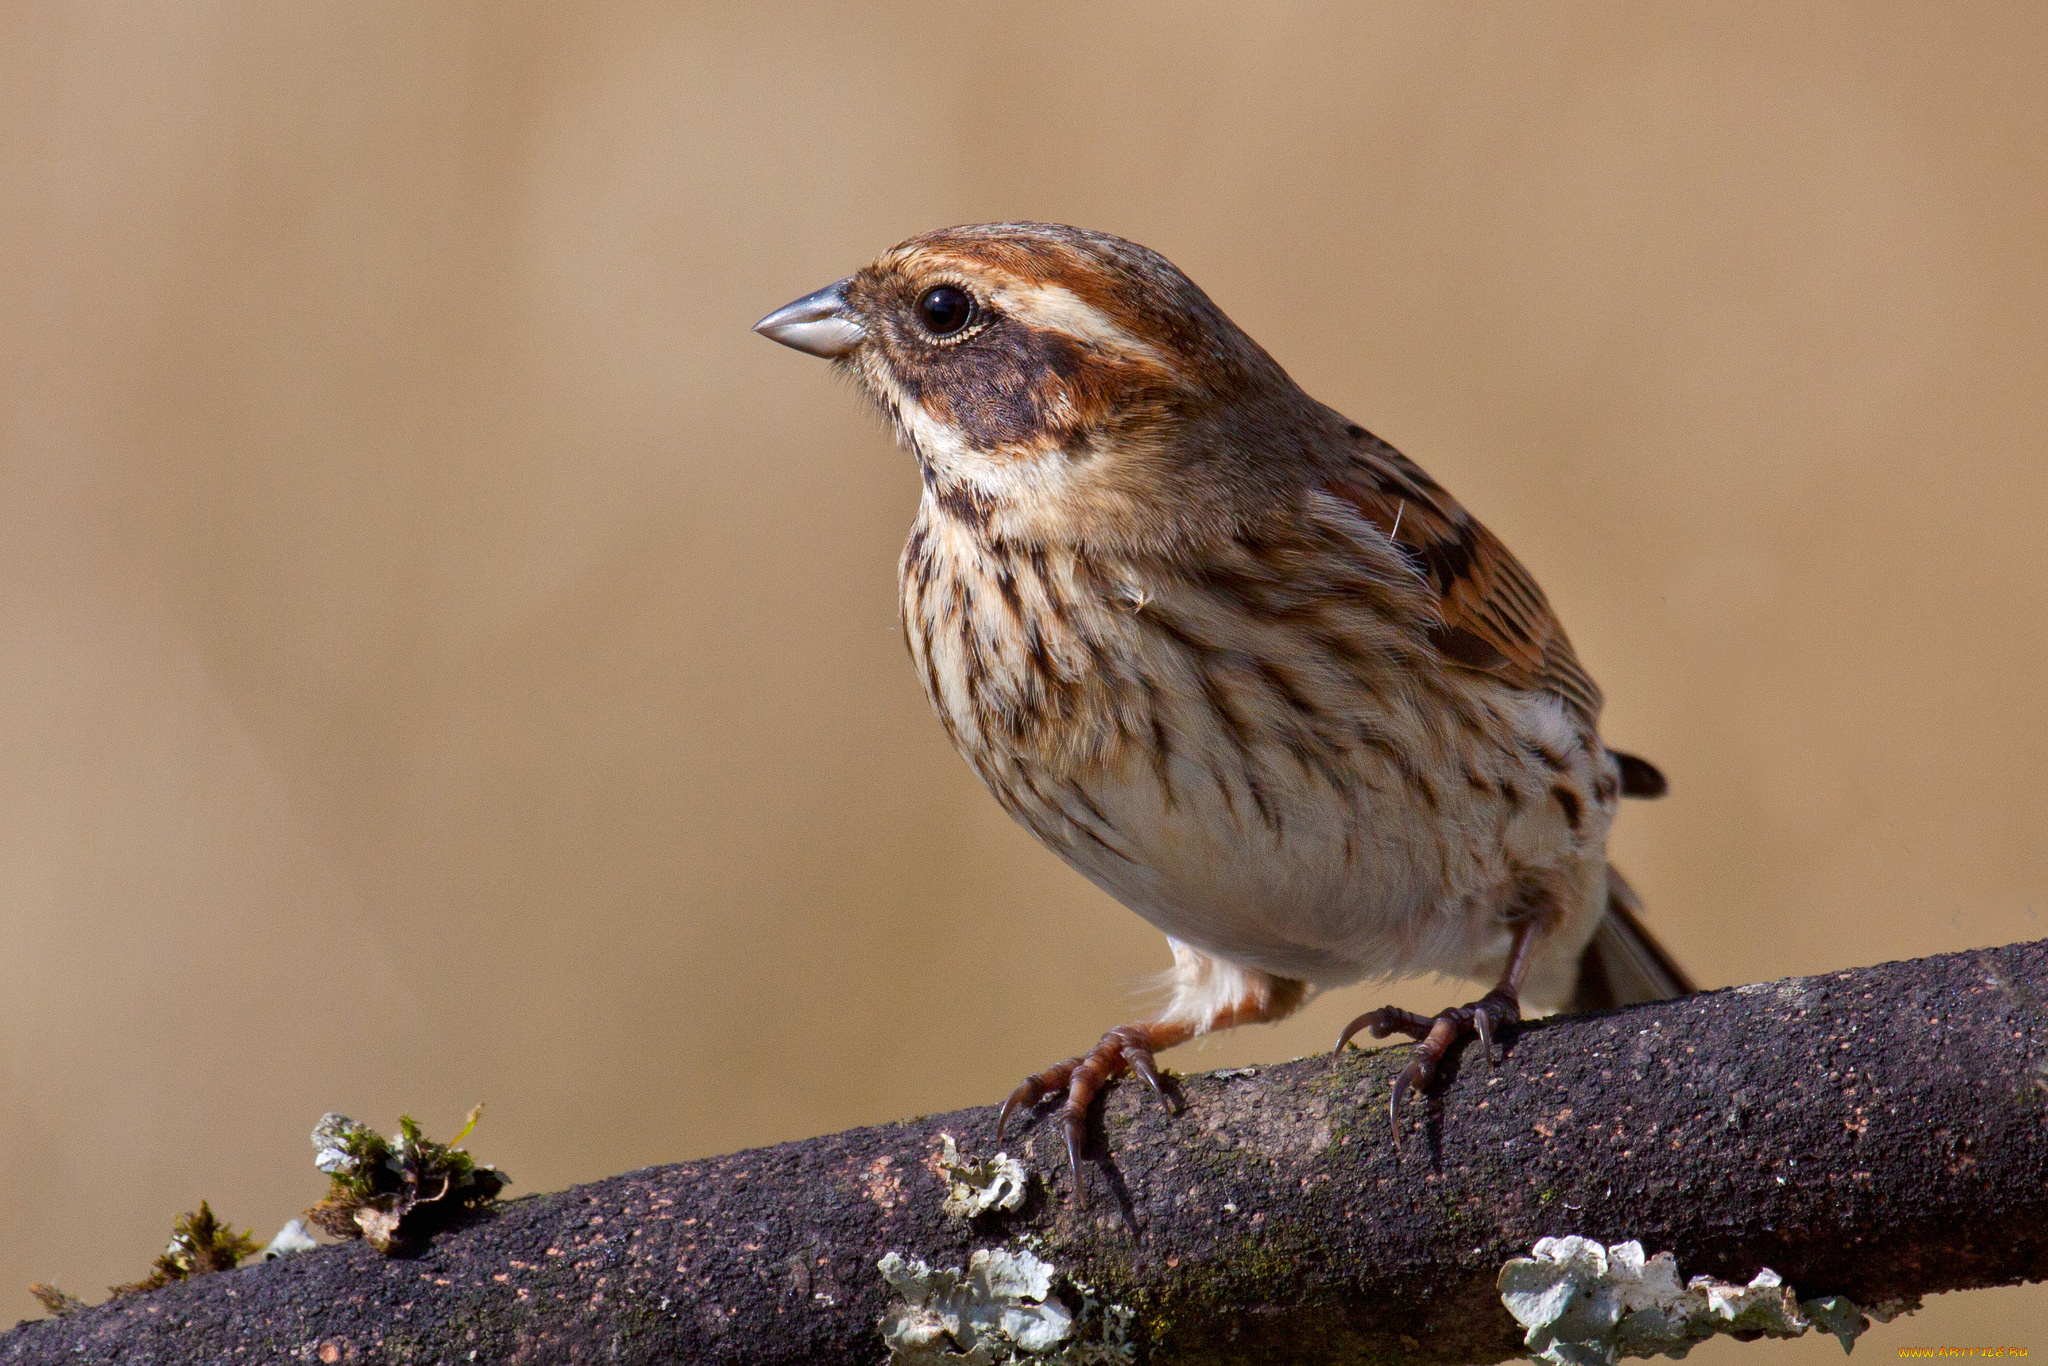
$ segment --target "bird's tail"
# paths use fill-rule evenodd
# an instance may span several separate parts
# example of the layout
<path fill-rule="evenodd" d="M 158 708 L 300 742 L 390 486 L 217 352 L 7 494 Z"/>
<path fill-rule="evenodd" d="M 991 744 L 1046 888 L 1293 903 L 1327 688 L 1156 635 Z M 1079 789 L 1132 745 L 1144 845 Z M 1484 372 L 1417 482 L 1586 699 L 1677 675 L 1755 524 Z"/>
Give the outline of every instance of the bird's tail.
<path fill-rule="evenodd" d="M 1640 918 L 1642 903 L 1623 875 L 1610 864 L 1607 870 L 1607 909 L 1592 939 L 1582 954 L 1576 988 L 1565 1012 L 1576 1013 L 1680 997 L 1698 991 L 1688 975 L 1645 929 Z"/>

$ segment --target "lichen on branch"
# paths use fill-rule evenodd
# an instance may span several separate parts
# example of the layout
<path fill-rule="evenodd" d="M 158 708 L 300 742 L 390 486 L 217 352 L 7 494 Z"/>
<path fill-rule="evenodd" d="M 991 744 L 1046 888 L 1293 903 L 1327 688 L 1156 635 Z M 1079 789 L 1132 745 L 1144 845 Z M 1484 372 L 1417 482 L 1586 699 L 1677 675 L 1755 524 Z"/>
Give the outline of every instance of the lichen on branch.
<path fill-rule="evenodd" d="M 345 1180 L 331 1211 L 379 1210 L 409 1233 L 414 1212 L 470 1211 L 412 1260 L 333 1246 L 0 1333 L 0 1366 L 209 1366 L 223 1359 L 688 1361 L 706 1366 L 875 1366 L 896 1352 L 1001 1359 L 1128 1349 L 1138 1361 L 1218 1366 L 1278 1361 L 1472 1364 L 1526 1357 L 1529 1326 L 1510 1314 L 1501 1269 L 1548 1239 L 1657 1251 L 1606 1308 L 1582 1266 L 1535 1287 L 1604 1312 L 1642 1293 L 1670 1300 L 1668 1321 L 1704 1312 L 1745 1333 L 1772 1317 L 1847 1327 L 1912 1297 L 2048 1277 L 2048 941 L 1826 974 L 1521 1027 L 1490 1066 L 1475 1052 L 1402 1113 L 1403 1144 L 1388 1135 L 1387 1087 L 1407 1056 L 1401 1047 L 1185 1078 L 1185 1111 L 1153 1105 L 1141 1086 L 1109 1088 L 1083 1172 L 1098 1196 L 1083 1208 L 1073 1192 L 1060 1125 L 1028 1116 L 1001 1155 L 967 1151 L 995 1133 L 993 1106 L 663 1166 L 517 1202 L 479 1204 L 444 1144 L 338 1121 L 323 1125 L 322 1160 Z M 402 1208 L 396 1187 L 438 1198 Z"/>

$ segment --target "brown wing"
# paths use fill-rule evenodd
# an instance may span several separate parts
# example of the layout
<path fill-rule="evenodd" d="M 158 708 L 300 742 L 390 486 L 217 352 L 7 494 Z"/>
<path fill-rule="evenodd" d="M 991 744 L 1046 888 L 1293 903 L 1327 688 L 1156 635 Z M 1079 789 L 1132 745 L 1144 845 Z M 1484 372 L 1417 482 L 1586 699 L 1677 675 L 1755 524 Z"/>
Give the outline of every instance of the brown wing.
<path fill-rule="evenodd" d="M 1330 492 L 1348 501 L 1405 551 L 1434 588 L 1442 621 L 1432 637 L 1445 662 L 1494 675 L 1520 688 L 1555 692 L 1589 722 L 1598 720 L 1602 695 L 1577 659 L 1564 630 L 1537 584 L 1501 542 L 1412 461 L 1368 433 L 1357 438 L 1360 454 L 1350 473 L 1331 483 Z"/>

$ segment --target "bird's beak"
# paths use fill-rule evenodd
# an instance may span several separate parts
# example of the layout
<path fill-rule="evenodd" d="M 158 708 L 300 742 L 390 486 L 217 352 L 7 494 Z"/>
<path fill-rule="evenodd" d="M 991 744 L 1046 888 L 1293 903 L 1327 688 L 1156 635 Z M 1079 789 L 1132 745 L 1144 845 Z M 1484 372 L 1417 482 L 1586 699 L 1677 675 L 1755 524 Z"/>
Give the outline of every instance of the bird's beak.
<path fill-rule="evenodd" d="M 849 310 L 844 292 L 847 281 L 842 280 L 777 309 L 755 325 L 753 331 L 795 349 L 831 360 L 847 355 L 864 339 L 865 329 Z"/>

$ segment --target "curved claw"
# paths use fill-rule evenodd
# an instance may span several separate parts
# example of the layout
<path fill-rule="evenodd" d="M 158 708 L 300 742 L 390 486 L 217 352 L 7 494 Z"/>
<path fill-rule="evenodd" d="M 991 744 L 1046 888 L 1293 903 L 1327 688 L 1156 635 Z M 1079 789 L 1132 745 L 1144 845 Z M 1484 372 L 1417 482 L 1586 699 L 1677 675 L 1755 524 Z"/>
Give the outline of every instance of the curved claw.
<path fill-rule="evenodd" d="M 1390 1139 L 1393 1147 L 1398 1150 L 1400 1146 L 1400 1133 L 1399 1116 L 1402 1103 L 1409 1091 L 1418 1079 L 1426 1083 L 1427 1079 L 1426 1070 L 1415 1061 L 1411 1061 L 1396 1078 L 1391 1088 L 1389 1104 Z"/>
<path fill-rule="evenodd" d="M 1003 1141 L 1008 1120 L 1013 1110 L 1021 1105 L 1027 1107 L 1034 1105 L 1041 1097 L 1030 1078 L 1015 1088 L 1005 1101 L 999 1113 L 996 1135 L 996 1139 L 999 1144 Z"/>
<path fill-rule="evenodd" d="M 1434 1020 L 1396 1007 L 1388 1006 L 1363 1014 L 1352 1021 L 1340 1035 L 1335 1051 L 1339 1051 L 1362 1029 L 1368 1029 L 1373 1038 L 1385 1038 L 1396 1032 L 1402 1032 L 1418 1040 L 1425 1038 L 1433 1027 Z"/>
<path fill-rule="evenodd" d="M 1046 1097 L 1067 1086 L 1074 1072 L 1084 1060 L 1080 1056 L 1054 1065 L 1042 1072 L 1028 1076 L 1013 1091 L 1004 1103 L 999 1115 L 996 1136 L 998 1143 L 1002 1141 L 1010 1114 L 1020 1106 L 1027 1108 L 1034 1106 Z"/>
<path fill-rule="evenodd" d="M 1085 1112 L 1073 1113 L 1070 1107 L 1063 1107 L 1065 1145 L 1069 1159 L 1076 1201 L 1080 1208 L 1088 1209 L 1088 1198 L 1081 1174 L 1082 1151 L 1086 1140 L 1086 1127 Z"/>
<path fill-rule="evenodd" d="M 1361 1029 L 1368 1029 L 1376 1039 L 1398 1031 L 1419 1040 L 1413 1055 L 1393 1082 L 1388 1103 L 1392 1146 L 1400 1148 L 1400 1108 L 1411 1091 L 1427 1088 L 1444 1058 L 1460 1036 L 1468 1031 L 1477 1035 L 1492 1065 L 1499 1027 L 1514 1025 L 1520 1021 L 1519 1003 L 1513 990 L 1502 987 L 1471 1005 L 1449 1008 L 1430 1019 L 1390 1006 L 1358 1016 L 1343 1032 L 1337 1044 L 1338 1051 Z"/>
<path fill-rule="evenodd" d="M 1026 1078 L 1007 1098 L 998 1116 L 997 1141 L 1002 1141 L 1010 1114 L 1020 1106 L 1027 1108 L 1064 1089 L 1067 1096 L 1060 1113 L 1078 1204 L 1087 1207 L 1086 1189 L 1081 1178 L 1081 1160 L 1087 1142 L 1086 1123 L 1091 1106 L 1103 1086 L 1126 1070 L 1134 1070 L 1174 1113 L 1176 1109 L 1173 1095 L 1155 1062 L 1154 1048 L 1179 1042 L 1189 1034 L 1158 1025 L 1124 1025 L 1105 1033 L 1092 1051 Z"/>
<path fill-rule="evenodd" d="M 1164 1082 L 1149 1051 L 1135 1048 L 1125 1048 L 1126 1063 L 1144 1080 L 1155 1095 L 1171 1104 Z"/>
<path fill-rule="evenodd" d="M 1169 1114 L 1179 1114 L 1183 1106 L 1174 1087 L 1159 1070 L 1152 1050 L 1140 1044 L 1125 1044 L 1124 1055 L 1129 1065 L 1146 1083 L 1151 1091 L 1167 1108 Z"/>

